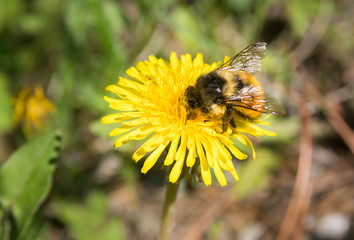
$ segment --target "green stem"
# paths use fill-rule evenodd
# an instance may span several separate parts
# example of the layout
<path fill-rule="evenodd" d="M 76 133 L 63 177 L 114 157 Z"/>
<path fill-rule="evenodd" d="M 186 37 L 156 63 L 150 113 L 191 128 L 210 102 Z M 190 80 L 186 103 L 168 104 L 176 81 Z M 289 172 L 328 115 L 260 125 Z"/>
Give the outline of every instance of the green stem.
<path fill-rule="evenodd" d="M 165 199 L 162 212 L 160 230 L 160 240 L 166 240 L 170 239 L 170 232 L 172 227 L 173 221 L 175 204 L 177 196 L 178 191 L 179 183 L 168 183 L 167 189 L 166 192 Z"/>

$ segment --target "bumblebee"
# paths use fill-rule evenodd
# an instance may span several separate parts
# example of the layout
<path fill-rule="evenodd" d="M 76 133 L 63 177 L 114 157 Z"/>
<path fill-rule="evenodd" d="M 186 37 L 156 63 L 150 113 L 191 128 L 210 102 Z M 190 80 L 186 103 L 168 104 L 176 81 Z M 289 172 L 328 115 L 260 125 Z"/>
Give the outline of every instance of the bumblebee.
<path fill-rule="evenodd" d="M 222 133 L 228 129 L 229 124 L 236 129 L 235 119 L 242 118 L 252 121 L 256 121 L 263 113 L 270 114 L 285 114 L 283 107 L 279 104 L 277 100 L 264 93 L 263 87 L 252 74 L 259 71 L 266 53 L 266 43 L 259 42 L 249 46 L 233 57 L 228 61 L 209 73 L 203 74 L 198 78 L 194 86 L 190 86 L 186 89 L 184 94 L 187 102 L 187 121 L 196 111 L 200 111 L 207 119 L 222 120 Z"/>

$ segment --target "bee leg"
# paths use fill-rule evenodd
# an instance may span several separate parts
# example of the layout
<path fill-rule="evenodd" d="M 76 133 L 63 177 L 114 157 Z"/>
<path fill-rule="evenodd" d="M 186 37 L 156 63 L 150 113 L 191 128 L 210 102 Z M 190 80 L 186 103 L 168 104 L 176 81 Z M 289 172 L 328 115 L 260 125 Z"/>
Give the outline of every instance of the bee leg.
<path fill-rule="evenodd" d="M 224 120 L 224 117 L 223 119 L 222 132 L 221 133 L 227 132 L 226 131 L 228 127 L 228 122 Z"/>
<path fill-rule="evenodd" d="M 233 116 L 230 121 L 230 125 L 234 128 L 236 128 L 236 126 Z"/>
<path fill-rule="evenodd" d="M 222 119 L 223 124 L 222 129 L 222 133 L 226 132 L 228 127 L 229 122 L 232 126 L 235 126 L 235 123 L 233 117 L 232 107 L 227 107 L 225 114 Z"/>

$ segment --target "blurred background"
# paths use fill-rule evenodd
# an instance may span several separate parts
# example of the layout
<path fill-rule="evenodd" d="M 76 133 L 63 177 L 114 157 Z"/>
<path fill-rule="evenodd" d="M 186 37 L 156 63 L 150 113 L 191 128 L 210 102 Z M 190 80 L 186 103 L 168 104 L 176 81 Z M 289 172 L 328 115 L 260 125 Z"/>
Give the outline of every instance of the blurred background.
<path fill-rule="evenodd" d="M 114 140 L 107 136 L 115 125 L 102 125 L 99 118 L 112 112 L 103 100 L 106 85 L 117 82 L 119 76 L 126 77 L 125 70 L 152 55 L 168 60 L 171 50 L 179 55 L 203 53 L 204 61 L 210 63 L 223 60 L 225 55 L 232 56 L 250 44 L 260 41 L 268 42 L 268 51 L 261 71 L 257 77 L 271 95 L 279 99 L 288 113 L 284 116 L 270 118 L 271 125 L 265 128 L 276 132 L 278 136 L 253 139 L 257 154 L 257 160 L 248 159 L 241 161 L 235 159 L 234 163 L 240 176 L 240 182 L 234 182 L 230 175 L 227 187 L 220 188 L 215 178 L 211 187 L 205 187 L 203 183 L 182 182 L 176 209 L 176 221 L 172 231 L 172 239 L 354 239 L 354 57 L 354 2 L 350 0 L 325 1 L 317 0 L 302 1 L 260 0 L 245 1 L 229 0 L 138 0 L 134 1 L 92 0 L 1 0 L 0 8 L 0 164 L 4 165 L 12 154 L 21 146 L 44 133 L 60 128 L 61 142 L 55 168 L 51 174 L 53 180 L 30 221 L 37 222 L 36 234 L 21 238 L 58 240 L 67 239 L 156 239 L 166 183 L 165 172 L 158 164 L 145 175 L 140 173 L 142 161 L 137 164 L 131 160 L 132 153 L 140 146 L 140 142 L 129 143 L 115 151 L 113 147 Z M 2 223 L 11 222 L 6 209 L 1 209 Z M 239 146 L 242 150 L 251 155 L 250 149 Z M 22 166 L 17 164 L 15 172 L 21 172 Z M 24 190 L 32 184 L 29 179 Z"/>

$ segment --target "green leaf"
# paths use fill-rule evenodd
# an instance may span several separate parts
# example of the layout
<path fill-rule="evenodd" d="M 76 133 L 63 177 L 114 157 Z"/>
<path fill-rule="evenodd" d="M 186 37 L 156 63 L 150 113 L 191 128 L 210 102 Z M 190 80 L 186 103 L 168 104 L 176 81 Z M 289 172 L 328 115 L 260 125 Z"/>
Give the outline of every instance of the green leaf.
<path fill-rule="evenodd" d="M 42 136 L 29 142 L 17 150 L 5 163 L 0 170 L 0 205 L 2 208 L 2 215 L 13 216 L 16 226 L 11 226 L 12 230 L 16 227 L 12 237 L 16 239 L 27 239 L 26 235 L 32 222 L 34 216 L 39 207 L 47 196 L 51 186 L 53 173 L 56 167 L 52 160 L 57 157 L 59 146 L 59 139 L 58 132 L 54 132 Z"/>

